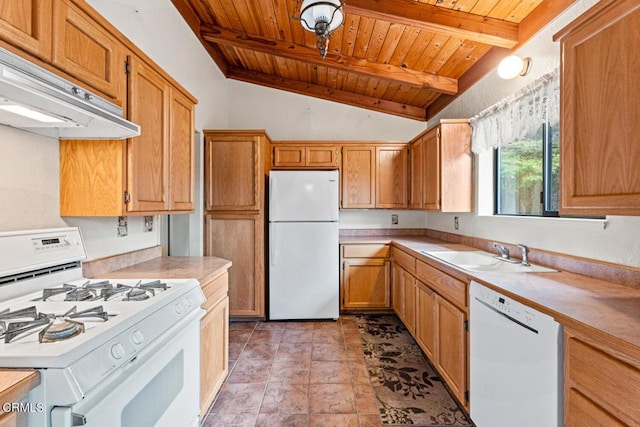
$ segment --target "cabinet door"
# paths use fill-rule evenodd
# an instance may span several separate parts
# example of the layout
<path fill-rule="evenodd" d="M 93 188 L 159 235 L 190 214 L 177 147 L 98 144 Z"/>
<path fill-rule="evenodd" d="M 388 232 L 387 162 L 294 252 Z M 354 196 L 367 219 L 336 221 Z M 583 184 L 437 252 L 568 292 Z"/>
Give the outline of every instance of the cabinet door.
<path fill-rule="evenodd" d="M 436 294 L 426 285 L 418 281 L 416 293 L 417 297 L 416 318 L 416 340 L 427 356 L 432 362 L 436 363 L 435 352 L 437 326 L 436 311 Z"/>
<path fill-rule="evenodd" d="M 47 61 L 51 60 L 52 40 L 52 0 L 8 0 L 0 2 L 0 38 L 6 42 L 16 47 Z"/>
<path fill-rule="evenodd" d="M 262 194 L 260 190 L 261 170 L 260 138 L 256 136 L 205 134 L 205 170 L 206 190 L 206 211 L 259 211 L 262 207 Z"/>
<path fill-rule="evenodd" d="M 409 155 L 410 163 L 410 202 L 409 207 L 412 209 L 423 209 L 423 202 L 422 197 L 423 197 L 424 151 L 424 144 L 422 138 L 410 145 L 410 151 Z"/>
<path fill-rule="evenodd" d="M 403 269 L 399 265 L 394 263 L 392 269 L 393 278 L 392 279 L 392 307 L 395 313 L 402 319 L 403 317 L 404 292 L 403 277 Z"/>
<path fill-rule="evenodd" d="M 379 259 L 348 259 L 343 261 L 344 276 L 343 285 L 343 309 L 382 309 L 390 307 L 390 261 Z"/>
<path fill-rule="evenodd" d="M 305 165 L 309 168 L 338 168 L 339 165 L 338 160 L 338 146 L 318 146 L 310 145 L 306 147 L 306 160 Z"/>
<path fill-rule="evenodd" d="M 376 161 L 376 156 L 375 147 L 371 146 L 365 146 L 351 147 L 345 146 L 343 149 L 341 179 L 342 177 L 342 208 L 375 208 L 376 204 L 375 189 L 376 173 L 375 169 Z"/>
<path fill-rule="evenodd" d="M 203 419 L 228 373 L 228 333 L 229 311 L 229 300 L 227 296 L 223 300 L 219 301 L 217 305 L 209 309 L 205 316 L 201 319 L 201 370 L 200 393 L 200 416 Z"/>
<path fill-rule="evenodd" d="M 440 168 L 439 180 L 440 186 L 440 212 L 471 212 L 473 208 L 473 156 L 471 150 L 471 137 L 472 129 L 467 121 L 453 121 L 440 124 L 439 164 Z"/>
<path fill-rule="evenodd" d="M 408 204 L 407 188 L 408 170 L 408 151 L 407 147 L 376 147 L 376 160 L 377 164 L 376 175 L 376 208 L 406 208 Z"/>
<path fill-rule="evenodd" d="M 424 162 L 423 166 L 424 170 L 423 191 L 423 205 L 426 210 L 440 210 L 440 191 L 440 128 L 439 127 L 424 135 Z"/>
<path fill-rule="evenodd" d="M 130 119 L 141 126 L 142 130 L 141 135 L 128 140 L 128 189 L 130 196 L 128 211 L 164 211 L 168 209 L 168 182 L 167 151 L 168 153 L 170 87 L 168 82 L 154 70 L 136 57 L 131 57 L 130 61 L 131 67 L 129 89 L 128 87 L 129 115 Z"/>
<path fill-rule="evenodd" d="M 302 146 L 273 146 L 273 167 L 292 167 L 297 168 L 306 166 L 306 147 Z"/>
<path fill-rule="evenodd" d="M 623 0 L 608 2 L 601 2 L 588 11 L 562 36 L 561 53 L 561 136 L 561 188 L 560 212 L 565 214 L 640 215 L 640 170 L 637 163 L 640 158 L 640 145 L 637 138 L 640 133 L 640 86 L 637 79 L 640 74 L 640 61 L 637 61 L 640 41 L 637 30 L 640 26 L 640 5 L 635 0 Z"/>
<path fill-rule="evenodd" d="M 102 27 L 72 3 L 67 0 L 54 1 L 53 14 L 53 30 L 55 42 L 53 48 L 53 64 L 57 66 L 66 72 L 122 105 L 126 91 L 125 59 L 124 47 Z M 143 126 L 143 132 L 148 130 Z M 147 101 L 147 106 L 152 102 Z"/>
<path fill-rule="evenodd" d="M 405 325 L 411 334 L 415 337 L 416 315 L 416 280 L 412 275 L 405 271 L 403 271 L 403 305 L 403 318 Z"/>
<path fill-rule="evenodd" d="M 195 162 L 194 125 L 194 103 L 177 89 L 171 89 L 170 112 L 169 143 L 169 169 L 170 173 L 169 186 L 170 193 L 169 206 L 170 211 L 193 211 L 194 207 Z"/>
<path fill-rule="evenodd" d="M 210 214 L 206 216 L 205 228 L 205 256 L 214 256 L 230 260 L 233 264 L 229 270 L 229 291 L 230 317 L 249 317 L 260 318 L 264 317 L 264 290 L 265 278 L 264 261 L 265 257 L 264 248 L 264 218 L 260 215 L 234 214 Z"/>
<path fill-rule="evenodd" d="M 438 326 L 436 352 L 437 350 L 436 364 L 453 393 L 461 402 L 465 402 L 466 378 L 466 335 L 464 327 L 465 317 L 465 313 L 457 308 L 441 297 L 437 296 L 436 301 Z"/>

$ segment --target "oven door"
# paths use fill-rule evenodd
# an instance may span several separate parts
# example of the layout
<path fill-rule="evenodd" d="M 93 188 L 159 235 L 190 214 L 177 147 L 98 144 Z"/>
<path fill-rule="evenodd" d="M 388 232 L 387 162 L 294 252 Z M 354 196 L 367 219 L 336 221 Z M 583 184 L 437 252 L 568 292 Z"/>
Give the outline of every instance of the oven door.
<path fill-rule="evenodd" d="M 51 427 L 69 427 L 83 425 L 94 427 L 166 427 L 199 426 L 200 337 L 200 319 L 205 311 L 198 309 L 149 346 L 139 353 L 137 357 L 107 379 L 104 384 L 87 394 L 83 400 L 70 407 L 54 407 L 51 412 Z"/>

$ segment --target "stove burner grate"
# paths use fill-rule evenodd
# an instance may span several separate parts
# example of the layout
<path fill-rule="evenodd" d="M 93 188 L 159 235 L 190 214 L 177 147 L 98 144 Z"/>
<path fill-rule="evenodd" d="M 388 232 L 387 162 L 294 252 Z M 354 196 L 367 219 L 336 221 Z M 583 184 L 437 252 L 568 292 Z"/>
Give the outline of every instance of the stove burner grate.
<path fill-rule="evenodd" d="M 0 339 L 3 338 L 5 343 L 9 343 L 17 338 L 40 328 L 39 337 L 39 341 L 43 343 L 54 342 L 70 338 L 84 332 L 85 328 L 83 323 L 72 319 L 98 319 L 104 321 L 109 320 L 110 315 L 104 309 L 102 305 L 83 310 L 78 312 L 76 305 L 62 315 L 51 314 L 47 313 L 38 313 L 35 306 L 15 311 L 6 310 L 0 313 Z"/>

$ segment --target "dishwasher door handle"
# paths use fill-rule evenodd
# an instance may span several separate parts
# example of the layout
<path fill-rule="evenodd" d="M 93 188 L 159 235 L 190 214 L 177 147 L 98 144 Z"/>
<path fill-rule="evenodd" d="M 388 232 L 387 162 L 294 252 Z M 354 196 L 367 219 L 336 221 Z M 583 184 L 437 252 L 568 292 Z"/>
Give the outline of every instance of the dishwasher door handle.
<path fill-rule="evenodd" d="M 535 329 L 510 316 L 509 315 L 498 310 L 494 307 L 490 305 L 476 297 L 475 296 L 475 300 L 487 308 L 504 317 L 512 322 L 517 324 L 522 327 L 536 334 L 540 333 Z"/>

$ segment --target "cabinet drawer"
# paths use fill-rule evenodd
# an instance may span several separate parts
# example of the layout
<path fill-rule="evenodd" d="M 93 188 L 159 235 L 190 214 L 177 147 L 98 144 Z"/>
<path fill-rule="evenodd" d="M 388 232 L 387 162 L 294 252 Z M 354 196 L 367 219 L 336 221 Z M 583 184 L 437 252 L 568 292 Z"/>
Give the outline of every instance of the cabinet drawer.
<path fill-rule="evenodd" d="M 416 261 L 416 274 L 418 279 L 426 283 L 438 293 L 460 308 L 464 309 L 467 305 L 466 296 L 466 284 L 421 261 Z"/>
<path fill-rule="evenodd" d="M 393 261 L 412 274 L 415 274 L 416 270 L 416 260 L 413 256 L 406 253 L 394 247 L 392 255 L 393 257 Z"/>
<path fill-rule="evenodd" d="M 343 246 L 343 258 L 388 258 L 389 256 L 390 246 L 387 244 L 347 244 Z"/>
<path fill-rule="evenodd" d="M 638 384 L 640 384 L 640 369 L 629 364 L 596 347 L 590 345 L 573 336 L 568 336 L 566 340 L 565 367 L 565 375 L 569 387 L 576 389 L 585 394 L 590 399 L 608 411 L 615 414 L 625 414 L 626 422 L 630 421 L 633 424 L 640 424 L 640 407 L 637 402 L 638 392 Z"/>
<path fill-rule="evenodd" d="M 201 288 L 204 294 L 206 299 L 204 303 L 202 304 L 202 308 L 206 309 L 207 311 L 217 303 L 218 301 L 227 296 L 228 290 L 228 273 L 224 273 L 224 274 L 213 280 L 208 282 L 201 285 Z"/>

